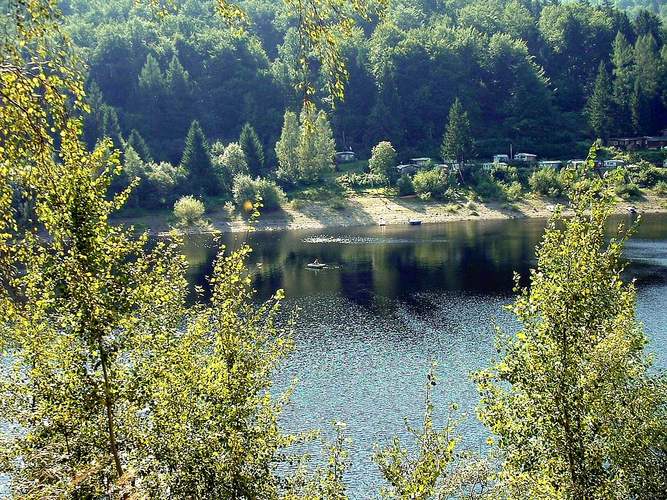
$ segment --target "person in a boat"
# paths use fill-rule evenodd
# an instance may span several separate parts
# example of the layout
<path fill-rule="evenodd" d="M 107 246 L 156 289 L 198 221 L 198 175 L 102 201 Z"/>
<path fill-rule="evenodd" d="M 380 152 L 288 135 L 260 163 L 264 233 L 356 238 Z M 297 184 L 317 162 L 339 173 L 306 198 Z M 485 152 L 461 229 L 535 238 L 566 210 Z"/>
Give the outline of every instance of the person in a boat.
<path fill-rule="evenodd" d="M 320 265 L 319 259 L 317 258 L 316 258 L 313 263 L 313 265 Z"/>

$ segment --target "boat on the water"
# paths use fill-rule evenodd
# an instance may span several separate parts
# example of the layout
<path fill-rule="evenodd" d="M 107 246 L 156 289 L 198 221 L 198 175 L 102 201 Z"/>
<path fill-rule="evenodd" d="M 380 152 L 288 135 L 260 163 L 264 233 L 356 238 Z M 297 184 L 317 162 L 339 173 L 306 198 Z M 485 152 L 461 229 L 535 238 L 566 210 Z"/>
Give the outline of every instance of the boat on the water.
<path fill-rule="evenodd" d="M 385 220 L 384 219 L 380 219 L 378 223 L 380 227 L 381 226 L 386 226 L 387 224 Z"/>
<path fill-rule="evenodd" d="M 311 263 L 307 264 L 307 267 L 311 269 L 323 269 L 327 267 L 327 265 L 323 263 Z"/>
<path fill-rule="evenodd" d="M 414 226 L 423 224 L 422 223 L 422 221 L 417 219 L 411 219 L 410 221 L 409 219 L 409 224 Z"/>

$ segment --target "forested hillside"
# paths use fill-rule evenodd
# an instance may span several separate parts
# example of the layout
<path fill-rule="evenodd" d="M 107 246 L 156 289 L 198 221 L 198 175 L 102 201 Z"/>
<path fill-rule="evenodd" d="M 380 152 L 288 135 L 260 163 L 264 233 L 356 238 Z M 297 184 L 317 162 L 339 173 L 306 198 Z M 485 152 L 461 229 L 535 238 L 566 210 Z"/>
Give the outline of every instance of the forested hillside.
<path fill-rule="evenodd" d="M 583 153 L 593 137 L 655 133 L 667 125 L 667 36 L 658 1 L 617 2 L 626 12 L 605 1 L 596 6 L 585 2 L 558 2 L 546 0 L 395 0 L 383 19 L 363 24 L 354 37 L 344 41 L 349 74 L 345 101 L 332 108 L 328 99 L 318 104 L 329 111 L 338 149 L 351 147 L 367 158 L 371 148 L 381 140 L 390 140 L 402 158 L 418 155 L 437 157 L 450 106 L 457 96 L 469 115 L 478 157 L 509 150 L 509 146 L 541 155 L 569 157 Z M 294 86 L 299 81 L 297 21 L 274 0 L 244 0 L 240 3 L 253 21 L 247 33 L 231 33 L 213 14 L 213 1 L 185 0 L 176 14 L 161 18 L 127 0 L 67 0 L 62 3 L 70 29 L 89 66 L 88 94 L 94 111 L 86 125 L 86 137 L 91 144 L 104 135 L 111 136 L 121 148 L 132 134 L 134 143 L 143 138 L 153 159 L 179 163 L 190 124 L 197 119 L 209 141 L 235 142 L 245 122 L 254 126 L 267 153 L 267 169 L 276 168 L 274 146 L 279 136 L 286 108 L 298 112 L 302 97 Z M 317 82 L 319 69 L 313 57 L 311 78 Z"/>

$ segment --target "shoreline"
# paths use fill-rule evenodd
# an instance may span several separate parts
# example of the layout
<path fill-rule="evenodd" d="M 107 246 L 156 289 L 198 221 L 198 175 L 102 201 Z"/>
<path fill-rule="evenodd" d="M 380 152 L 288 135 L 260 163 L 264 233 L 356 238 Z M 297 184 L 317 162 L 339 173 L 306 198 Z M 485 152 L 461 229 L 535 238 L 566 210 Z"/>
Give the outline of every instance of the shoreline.
<path fill-rule="evenodd" d="M 474 220 L 489 220 L 535 218 L 549 218 L 557 204 L 563 204 L 563 200 L 554 200 L 537 197 L 529 197 L 514 203 L 494 202 L 454 202 L 422 201 L 414 197 L 401 198 L 365 195 L 354 195 L 335 205 L 321 201 L 301 201 L 298 208 L 291 203 L 279 211 L 264 214 L 254 225 L 254 231 L 268 232 L 379 225 L 382 220 L 387 226 L 408 224 L 409 220 L 420 220 L 422 224 L 430 224 Z M 231 215 L 222 208 L 205 214 L 208 226 L 205 230 L 195 228 L 183 231 L 188 234 L 245 232 L 251 229 L 246 219 L 238 214 Z M 162 212 L 133 217 L 119 217 L 116 221 L 122 224 L 131 225 L 158 235 L 163 235 L 171 230 L 170 216 Z M 647 194 L 643 199 L 635 201 L 619 201 L 615 212 L 621 214 L 626 213 L 629 206 L 635 206 L 638 213 L 667 213 L 667 200 Z"/>

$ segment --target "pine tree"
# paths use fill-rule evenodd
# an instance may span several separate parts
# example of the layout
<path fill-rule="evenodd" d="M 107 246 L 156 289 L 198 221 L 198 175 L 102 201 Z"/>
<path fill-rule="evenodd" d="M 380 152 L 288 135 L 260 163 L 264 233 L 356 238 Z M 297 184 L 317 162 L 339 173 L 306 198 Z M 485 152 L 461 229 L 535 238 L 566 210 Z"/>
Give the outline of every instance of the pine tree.
<path fill-rule="evenodd" d="M 194 98 L 193 93 L 193 84 L 188 73 L 181 64 L 175 53 L 169 64 L 166 74 L 166 84 L 167 94 L 165 99 L 165 103 L 161 112 L 163 116 L 163 123 L 160 124 L 162 134 L 165 129 L 169 131 L 164 138 L 172 144 L 171 138 L 180 137 L 186 134 L 188 125 L 195 117 L 195 111 L 193 105 Z"/>
<path fill-rule="evenodd" d="M 119 122 L 118 113 L 114 107 L 104 104 L 101 109 L 102 125 L 101 129 L 102 137 L 106 137 L 112 140 L 114 148 L 118 149 L 122 149 L 124 142 Z"/>
<path fill-rule="evenodd" d="M 468 115 L 463 109 L 460 101 L 457 97 L 450 109 L 448 122 L 442 145 L 441 152 L 444 159 L 454 159 L 460 166 L 472 155 L 473 149 L 473 143 Z"/>
<path fill-rule="evenodd" d="M 604 62 L 600 62 L 598 73 L 595 83 L 593 92 L 589 98 L 587 103 L 585 112 L 590 126 L 597 138 L 601 138 L 605 142 L 609 137 L 609 133 L 611 128 L 612 112 L 612 106 L 613 104 L 611 82 L 606 68 Z"/>
<path fill-rule="evenodd" d="M 103 138 L 103 109 L 104 101 L 102 92 L 98 84 L 93 81 L 90 85 L 87 92 L 86 101 L 92 111 L 84 116 L 84 139 L 89 148 L 93 148 L 99 139 Z"/>
<path fill-rule="evenodd" d="M 636 69 L 636 77 L 634 91 L 631 101 L 631 109 L 634 129 L 636 133 L 645 134 L 653 132 L 657 127 L 657 119 L 660 96 L 659 92 L 660 88 L 659 70 L 660 64 L 655 39 L 651 33 L 638 38 L 635 45 L 634 54 Z"/>
<path fill-rule="evenodd" d="M 154 161 L 149 147 L 142 136 L 136 129 L 132 129 L 128 138 L 126 142 L 126 150 L 130 147 L 134 149 L 134 150 L 144 162 L 148 163 Z"/>
<path fill-rule="evenodd" d="M 614 125 L 614 133 L 620 135 L 632 133 L 632 118 L 630 106 L 631 97 L 634 91 L 634 74 L 635 70 L 634 65 L 634 52 L 633 48 L 622 33 L 618 32 L 614 41 L 612 57 L 613 73 Z"/>
<path fill-rule="evenodd" d="M 294 112 L 287 111 L 284 116 L 284 120 L 280 138 L 276 145 L 275 151 L 278 162 L 278 168 L 277 175 L 279 179 L 291 183 L 296 183 L 299 179 L 299 160 L 298 156 L 299 140 L 299 124 L 297 116 Z"/>
<path fill-rule="evenodd" d="M 150 53 L 147 57 L 146 61 L 140 72 L 138 82 L 141 89 L 148 94 L 156 97 L 164 91 L 164 75 L 158 62 Z"/>
<path fill-rule="evenodd" d="M 183 153 L 181 164 L 182 169 L 187 173 L 187 182 L 190 193 L 198 196 L 207 195 L 215 195 L 219 193 L 219 182 L 212 164 L 210 156 L 208 143 L 199 122 L 195 120 L 192 123 L 187 136 Z"/>
<path fill-rule="evenodd" d="M 244 152 L 251 176 L 258 177 L 265 175 L 265 160 L 263 146 L 255 130 L 250 123 L 246 123 L 243 127 L 239 139 L 239 143 Z"/>
<path fill-rule="evenodd" d="M 174 54 L 171 60 L 166 73 L 166 81 L 170 92 L 176 95 L 189 96 L 192 90 L 189 73 L 184 68 L 180 62 L 176 54 Z"/>

